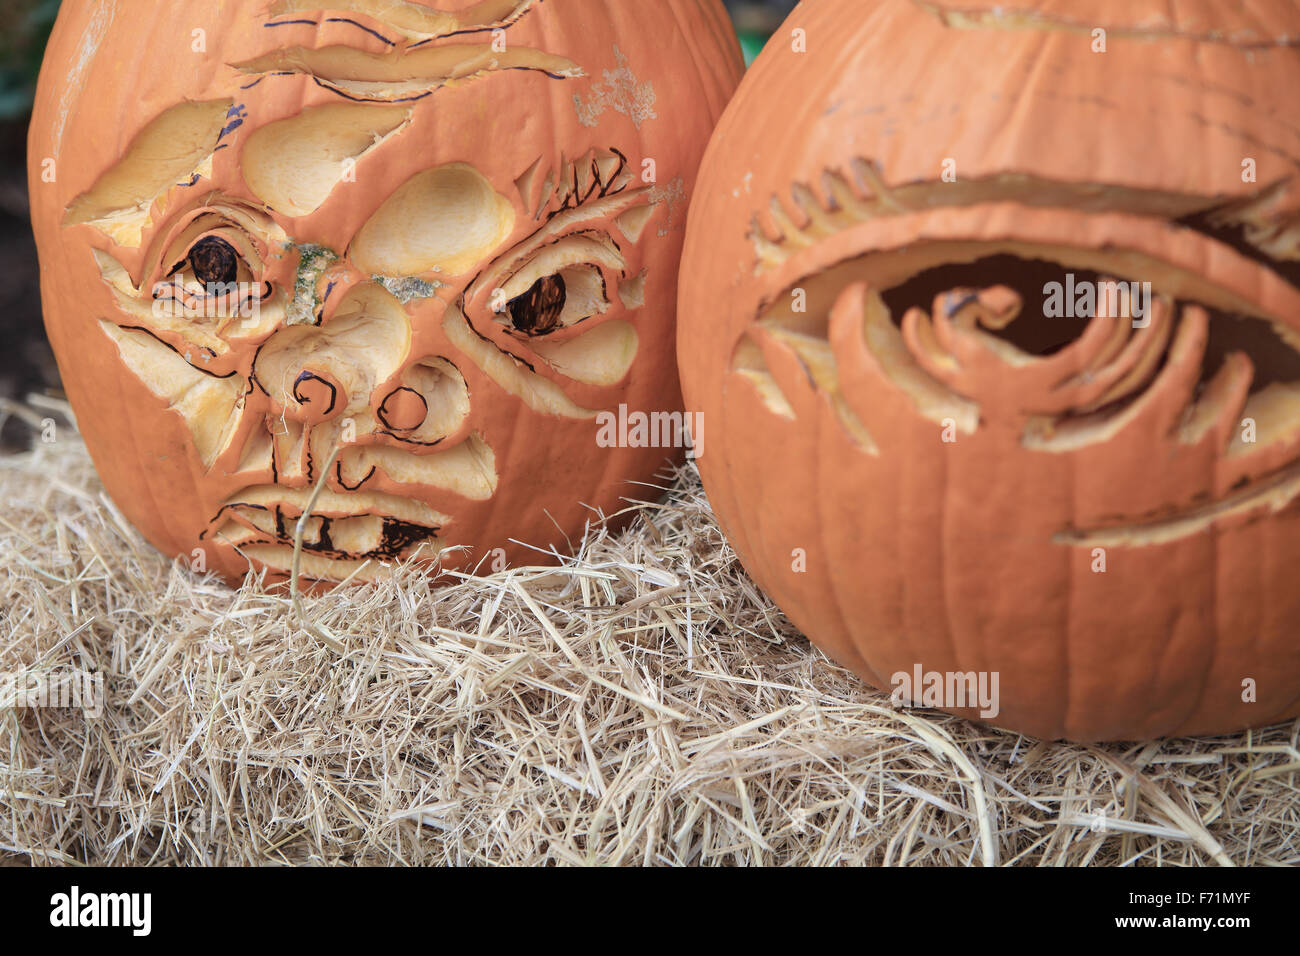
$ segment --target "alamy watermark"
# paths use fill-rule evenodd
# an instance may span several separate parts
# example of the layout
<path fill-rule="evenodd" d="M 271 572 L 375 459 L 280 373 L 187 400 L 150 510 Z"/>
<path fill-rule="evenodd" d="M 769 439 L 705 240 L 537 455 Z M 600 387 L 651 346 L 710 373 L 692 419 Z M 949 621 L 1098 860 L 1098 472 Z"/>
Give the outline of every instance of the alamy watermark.
<path fill-rule="evenodd" d="M 979 716 L 984 719 L 993 719 L 1000 713 L 999 671 L 946 672 L 924 671 L 921 664 L 917 662 L 911 672 L 900 671 L 891 675 L 891 704 L 895 707 L 921 707 L 943 709 L 979 708 Z"/>
<path fill-rule="evenodd" d="M 50 900 L 50 926 L 57 928 L 129 928 L 135 937 L 148 937 L 151 933 L 152 894 L 147 892 L 119 893 L 82 891 L 78 885 L 73 885 L 67 893 L 55 893 Z"/>
<path fill-rule="evenodd" d="M 1098 309 L 1104 307 L 1104 315 L 1114 317 L 1131 317 L 1133 328 L 1143 328 L 1149 325 L 1152 296 L 1151 282 L 1105 280 L 1096 282 L 1076 279 L 1074 273 L 1066 273 L 1064 283 L 1053 281 L 1043 285 L 1044 302 L 1043 315 L 1049 318 L 1093 318 L 1099 314 Z"/>
<path fill-rule="evenodd" d="M 202 295 L 195 292 L 185 285 L 183 274 L 170 282 L 157 282 L 153 288 L 152 314 L 155 319 L 200 317 L 209 319 L 240 318 L 248 325 L 254 325 L 260 317 L 260 305 L 264 287 L 259 283 L 236 282 L 216 282 L 204 284 Z"/>
<path fill-rule="evenodd" d="M 0 709 L 79 709 L 92 719 L 102 716 L 105 700 L 103 673 L 72 670 L 66 672 L 42 674 L 0 674 Z"/>
<path fill-rule="evenodd" d="M 704 425 L 702 412 L 629 411 L 627 404 L 619 404 L 617 411 L 603 411 L 597 414 L 597 445 L 602 448 L 685 448 L 687 458 L 697 459 L 703 455 Z"/>

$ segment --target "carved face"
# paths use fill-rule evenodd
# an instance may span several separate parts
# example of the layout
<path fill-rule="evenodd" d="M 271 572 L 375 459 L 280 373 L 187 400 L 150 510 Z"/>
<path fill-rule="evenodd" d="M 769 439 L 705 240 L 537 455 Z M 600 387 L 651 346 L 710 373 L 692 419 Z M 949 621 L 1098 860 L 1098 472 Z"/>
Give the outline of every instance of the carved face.
<path fill-rule="evenodd" d="M 499 547 L 513 554 L 579 537 L 588 506 L 608 510 L 663 461 L 663 451 L 596 448 L 596 414 L 619 405 L 669 410 L 676 404 L 671 352 L 673 290 L 685 196 L 714 117 L 709 106 L 688 105 L 669 73 L 688 65 L 677 7 L 610 19 L 590 31 L 581 2 L 392 3 L 335 0 L 329 10 L 297 0 L 186 10 L 185 23 L 212 20 L 199 78 L 163 76 L 129 95 L 116 69 L 138 45 L 122 12 L 59 27 L 50 62 L 41 105 L 49 150 L 81 188 L 57 205 L 47 186 L 41 199 L 57 217 L 57 268 L 94 285 L 73 316 L 62 287 L 45 285 L 51 333 L 82 424 L 105 479 L 131 517 L 167 551 L 198 549 L 226 573 L 238 573 L 248 559 L 281 573 L 290 567 L 295 527 L 306 511 L 303 569 L 316 578 L 371 576 L 382 562 L 423 549 L 461 564 Z M 89 93 L 66 114 L 51 107 L 82 87 L 127 112 L 129 139 L 112 151 L 91 121 Z M 686 17 L 725 63 L 730 53 L 710 5 Z M 106 447 L 129 432 L 139 460 L 105 468 Z M 128 421 L 105 422 L 97 407 L 110 377 Z M 718 105 L 736 74 L 733 66 L 705 83 Z M 641 36 L 669 46 L 663 60 L 632 54 Z M 93 51 L 88 64 L 61 59 L 79 41 Z M 97 350 L 94 372 L 80 372 L 76 348 Z M 153 500 L 133 506 L 131 486 L 143 482 Z M 146 474 L 156 468 L 178 484 L 171 493 Z M 103 344 L 71 346 L 72 329 Z M 106 155 L 111 159 L 92 177 L 84 167 Z M 671 130 L 659 113 L 681 110 Z"/>
<path fill-rule="evenodd" d="M 1293 580 L 1300 567 L 1300 151 L 1298 102 L 1277 92 L 1300 81 L 1286 29 L 1206 4 L 1189 4 L 1173 22 L 1166 4 L 1085 3 L 1063 15 L 1029 0 L 1003 5 L 879 3 L 866 23 L 850 3 L 809 8 L 806 41 L 845 73 L 835 81 L 808 69 L 789 81 L 799 54 L 774 48 L 741 88 L 702 176 L 700 219 L 731 238 L 691 237 L 684 265 L 681 361 L 689 408 L 702 410 L 717 438 L 700 464 L 711 500 L 752 573 L 811 638 L 881 688 L 896 688 L 898 673 L 999 674 L 998 724 L 1042 736 L 1093 739 L 1226 730 L 1292 715 L 1300 706 L 1299 601 Z M 755 143 L 776 138 L 761 118 L 780 95 L 818 124 L 782 134 L 792 145 L 753 159 Z M 1091 27 L 1107 28 L 1107 52 L 1095 52 Z M 932 63 L 979 64 L 979 69 L 926 71 Z M 746 259 L 744 275 L 723 271 L 731 256 Z M 980 708 L 944 700 L 946 708 L 974 717 Z"/>

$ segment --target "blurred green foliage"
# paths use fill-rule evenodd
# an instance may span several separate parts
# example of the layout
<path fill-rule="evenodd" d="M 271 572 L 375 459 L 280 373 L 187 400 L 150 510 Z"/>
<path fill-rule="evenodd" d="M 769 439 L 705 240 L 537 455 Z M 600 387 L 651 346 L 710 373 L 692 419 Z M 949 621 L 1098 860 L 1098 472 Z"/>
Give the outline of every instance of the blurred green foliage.
<path fill-rule="evenodd" d="M 3 12 L 4 23 L 0 33 L 0 121 L 25 115 L 30 109 L 45 45 L 59 9 L 60 0 L 9 0 Z"/>
<path fill-rule="evenodd" d="M 752 64 L 765 45 L 770 35 L 766 33 L 748 32 L 739 32 L 741 47 L 747 66 Z"/>
<path fill-rule="evenodd" d="M 795 0 L 725 0 L 740 38 L 747 65 L 752 63 L 755 58 L 795 4 Z"/>

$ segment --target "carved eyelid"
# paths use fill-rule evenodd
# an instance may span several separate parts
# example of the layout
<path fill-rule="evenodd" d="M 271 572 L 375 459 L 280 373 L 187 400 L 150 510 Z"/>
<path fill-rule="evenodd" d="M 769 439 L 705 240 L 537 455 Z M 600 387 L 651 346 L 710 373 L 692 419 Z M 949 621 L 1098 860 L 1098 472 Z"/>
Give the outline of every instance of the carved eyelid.
<path fill-rule="evenodd" d="M 611 291 L 626 275 L 627 262 L 617 244 L 604 229 L 575 231 L 514 259 L 512 272 L 483 287 L 487 297 L 470 302 L 470 311 L 482 314 L 515 338 L 524 337 L 535 345 L 541 338 L 562 341 L 590 332 L 592 320 L 609 312 L 612 304 Z M 554 323 L 543 330 L 521 328 L 516 321 L 515 305 L 519 299 L 534 294 L 540 284 L 551 278 L 561 279 L 563 291 Z"/>
<path fill-rule="evenodd" d="M 536 279 L 555 274 L 565 268 L 589 262 L 589 255 L 565 256 L 564 251 L 580 247 L 584 253 L 591 253 L 602 248 L 606 242 L 613 246 L 620 270 L 625 266 L 625 260 L 606 229 L 578 229 L 562 234 L 546 242 L 537 242 L 535 237 L 531 237 L 523 244 L 495 260 L 466 292 L 466 302 L 474 302 L 484 295 L 490 296 L 498 289 L 506 290 L 509 298 L 521 293 Z M 548 258 L 555 260 L 555 268 L 538 272 L 528 283 L 523 280 L 537 269 L 537 263 Z M 611 258 L 607 253 L 603 258 Z"/>
<path fill-rule="evenodd" d="M 620 216 L 641 205 L 648 192 L 649 188 L 619 192 L 558 213 L 536 232 L 494 260 L 467 289 L 465 295 L 465 303 L 473 303 L 501 286 L 508 277 L 515 275 L 526 265 L 529 258 L 546 246 L 572 236 L 587 233 L 605 236 L 621 252 L 614 228 Z M 601 225 L 608 220 L 609 226 Z"/>
<path fill-rule="evenodd" d="M 215 195 L 206 197 L 202 204 L 185 211 L 161 224 L 150 245 L 140 280 L 144 288 L 171 275 L 175 267 L 186 260 L 194 246 L 207 235 L 218 235 L 230 243 L 256 278 L 261 276 L 274 247 L 287 243 L 287 236 L 269 216 L 238 201 Z"/>
<path fill-rule="evenodd" d="M 501 276 L 496 287 L 502 288 L 511 299 L 527 290 L 535 281 L 553 275 L 557 275 L 567 269 L 584 265 L 606 268 L 617 274 L 625 272 L 627 264 L 621 250 L 608 232 L 602 229 L 577 231 L 561 237 L 516 260 L 515 267 L 507 274 Z"/>

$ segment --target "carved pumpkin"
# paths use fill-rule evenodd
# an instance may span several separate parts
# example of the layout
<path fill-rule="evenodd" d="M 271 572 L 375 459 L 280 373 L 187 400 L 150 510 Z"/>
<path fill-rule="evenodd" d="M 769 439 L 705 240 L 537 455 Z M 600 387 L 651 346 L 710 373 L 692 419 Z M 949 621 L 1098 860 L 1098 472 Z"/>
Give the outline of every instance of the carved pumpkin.
<path fill-rule="evenodd" d="M 598 448 L 596 414 L 616 407 L 668 411 L 681 405 L 673 352 L 677 268 L 688 200 L 706 140 L 743 67 L 721 0 L 610 4 L 601 0 L 249 0 L 146 4 L 133 0 L 66 0 L 48 50 L 31 136 L 33 216 L 41 254 L 47 327 L 73 407 L 104 483 L 124 513 L 157 547 L 238 577 L 253 563 L 279 574 L 289 569 L 295 527 L 324 468 L 329 476 L 305 522 L 303 573 L 321 580 L 374 574 L 383 562 L 414 551 L 460 566 L 502 549 L 493 562 L 537 559 L 578 539 L 595 508 L 611 515 L 673 454 L 658 448 Z"/>
<path fill-rule="evenodd" d="M 705 156 L 683 262 L 678 355 L 688 409 L 703 414 L 709 437 L 700 465 L 709 498 L 750 573 L 814 642 L 866 680 L 908 699 L 1046 738 L 1107 739 L 1228 731 L 1300 714 L 1300 82 L 1300 11 L 1289 5 L 1035 0 L 824 0 L 802 4 L 787 23 L 806 34 L 775 38 L 740 87 Z M 971 704 L 971 678 L 997 676 L 997 716 Z"/>

